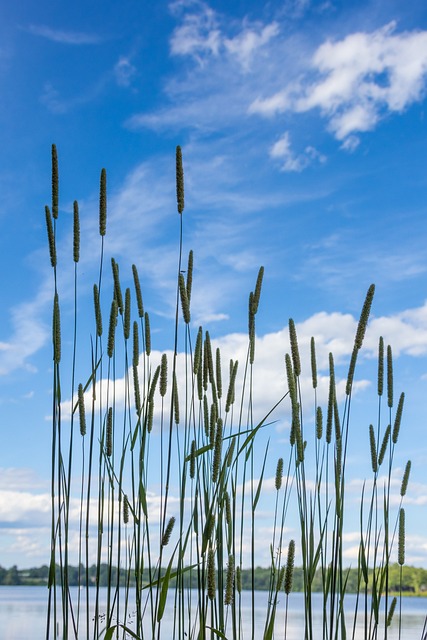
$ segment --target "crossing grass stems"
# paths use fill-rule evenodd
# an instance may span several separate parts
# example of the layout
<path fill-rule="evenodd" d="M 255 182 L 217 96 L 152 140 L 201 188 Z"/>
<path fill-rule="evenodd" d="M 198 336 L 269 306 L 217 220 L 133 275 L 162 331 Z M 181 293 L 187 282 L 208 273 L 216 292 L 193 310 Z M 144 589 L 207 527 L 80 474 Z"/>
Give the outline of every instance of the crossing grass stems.
<path fill-rule="evenodd" d="M 270 547 L 269 588 L 266 594 L 263 639 L 286 638 L 296 552 L 302 561 L 305 611 L 301 639 L 321 638 L 313 623 L 313 581 L 320 571 L 322 588 L 322 639 L 356 638 L 356 622 L 363 620 L 365 639 L 386 638 L 398 602 L 388 596 L 388 574 L 393 550 L 397 545 L 399 566 L 404 566 L 405 512 L 402 506 L 410 475 L 410 460 L 405 469 L 397 512 L 391 511 L 392 468 L 402 417 L 404 394 L 394 410 L 392 349 L 380 338 L 378 352 L 378 413 L 369 430 L 372 477 L 365 482 L 361 496 L 357 598 L 351 624 L 344 616 L 348 570 L 342 557 L 346 499 L 346 464 L 350 441 L 351 403 L 357 358 L 362 347 L 375 288 L 369 287 L 359 320 L 348 372 L 344 403 L 338 403 L 333 354 L 329 355 L 329 396 L 326 408 L 319 404 L 315 337 L 310 342 L 313 409 L 307 412 L 302 402 L 300 357 L 295 322 L 289 319 L 289 354 L 283 354 L 284 392 L 263 420 L 255 420 L 257 396 L 253 375 L 256 359 L 256 322 L 265 270 L 261 266 L 248 305 L 248 347 L 245 361 L 223 363 L 219 348 L 214 353 L 209 331 L 201 327 L 194 333 L 191 321 L 193 251 L 184 263 L 183 250 L 184 213 L 184 177 L 181 147 L 176 148 L 177 250 L 175 311 L 171 349 L 153 363 L 149 312 L 145 309 L 137 265 L 131 265 L 133 285 L 123 295 L 118 262 L 111 258 L 111 278 L 104 273 L 107 247 L 107 175 L 101 170 L 99 205 L 99 273 L 93 288 L 93 334 L 88 372 L 81 378 L 79 359 L 83 344 L 79 335 L 79 293 L 80 226 L 78 202 L 73 207 L 74 316 L 71 332 L 71 365 L 62 364 L 61 293 L 58 282 L 57 235 L 59 222 L 59 186 L 57 149 L 52 145 L 52 205 L 45 208 L 49 252 L 53 275 L 53 378 L 51 512 L 51 548 L 46 638 L 138 638 L 161 639 L 167 600 L 173 600 L 173 638 L 255 639 L 255 525 L 267 475 L 275 468 L 275 500 Z M 272 460 L 267 444 L 257 445 L 261 434 L 274 428 L 270 417 L 286 410 L 290 408 L 291 424 L 289 443 L 278 460 Z M 252 612 L 248 631 L 242 620 L 242 573 L 246 544 L 250 544 Z M 77 544 L 80 586 L 75 599 L 67 577 L 70 554 Z M 296 497 L 300 533 L 289 540 L 286 530 L 291 495 Z M 107 600 L 103 602 L 99 585 L 101 564 L 107 563 Z M 64 419 L 64 397 L 71 396 L 71 420 Z M 90 587 L 89 566 L 97 565 L 96 583 Z M 178 348 L 183 343 L 185 367 L 178 367 Z M 77 543 L 72 505 L 78 500 Z M 160 461 L 152 458 L 153 439 L 160 448 Z M 314 452 L 314 476 L 307 462 L 309 449 Z M 124 379 L 124 393 L 118 397 L 118 380 Z M 153 494 L 159 496 L 157 506 L 149 501 Z"/>

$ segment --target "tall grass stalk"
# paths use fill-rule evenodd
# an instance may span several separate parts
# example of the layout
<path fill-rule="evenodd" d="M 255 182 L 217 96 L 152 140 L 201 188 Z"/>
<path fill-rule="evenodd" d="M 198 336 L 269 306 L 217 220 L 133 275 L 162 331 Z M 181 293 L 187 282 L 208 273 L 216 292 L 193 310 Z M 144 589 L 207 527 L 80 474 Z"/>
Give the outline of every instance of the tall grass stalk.
<path fill-rule="evenodd" d="M 248 302 L 248 342 L 244 359 L 227 361 L 207 329 L 192 325 L 193 250 L 184 258 L 184 173 L 181 148 L 176 149 L 177 250 L 171 347 L 160 351 L 151 332 L 151 318 L 143 302 L 143 286 L 136 264 L 120 266 L 111 256 L 111 273 L 103 265 L 108 251 L 106 170 L 101 170 L 99 204 L 99 268 L 93 288 L 92 328 L 88 338 L 81 336 L 86 291 L 79 287 L 80 223 L 78 204 L 74 204 L 73 262 L 74 308 L 71 336 L 62 341 L 61 302 L 57 263 L 63 267 L 62 253 L 57 245 L 57 225 L 64 224 L 60 215 L 57 151 L 52 147 L 52 204 L 45 209 L 49 253 L 53 274 L 53 310 L 52 333 L 53 372 L 51 510 L 51 547 L 46 638 L 138 638 L 165 640 L 167 607 L 173 610 L 172 638 L 258 640 L 255 607 L 258 515 L 274 491 L 269 539 L 262 539 L 263 548 L 269 550 L 269 574 L 262 627 L 262 640 L 288 636 L 288 614 L 296 559 L 302 563 L 304 600 L 304 640 L 356 638 L 357 627 L 362 622 L 365 640 L 387 636 L 397 602 L 388 600 L 389 568 L 395 553 L 401 568 L 404 562 L 404 501 L 410 474 L 410 461 L 404 471 L 398 511 L 392 510 L 393 462 L 403 414 L 403 393 L 394 411 L 392 350 L 380 339 L 378 357 L 378 410 L 376 420 L 367 421 L 365 435 L 373 476 L 366 480 L 360 497 L 357 600 L 350 628 L 345 616 L 349 570 L 344 561 L 347 502 L 346 471 L 352 438 L 351 417 L 357 360 L 362 349 L 375 287 L 369 287 L 356 332 L 343 395 L 339 392 L 333 354 L 329 354 L 327 402 L 322 405 L 317 387 L 322 374 L 317 361 L 315 338 L 310 341 L 310 362 L 305 364 L 300 354 L 297 323 L 289 319 L 289 352 L 283 355 L 283 391 L 265 416 L 258 415 L 259 391 L 254 381 L 258 348 L 256 328 L 264 271 L 261 266 Z M 289 443 L 272 456 L 269 447 L 276 419 L 290 419 Z M 313 594 L 320 582 L 322 593 L 322 630 L 314 627 Z M 79 590 L 75 601 L 70 588 L 69 565 L 77 558 Z M 314 402 L 307 410 L 302 376 L 311 377 Z M 242 586 L 251 590 L 251 616 L 244 620 Z M 72 344 L 71 360 L 62 358 L 61 343 Z M 249 584 L 242 585 L 245 569 L 249 569 Z M 96 567 L 94 585 L 89 571 L 92 564 Z M 386 381 L 387 409 L 382 408 Z M 61 397 L 64 388 L 71 399 Z"/>

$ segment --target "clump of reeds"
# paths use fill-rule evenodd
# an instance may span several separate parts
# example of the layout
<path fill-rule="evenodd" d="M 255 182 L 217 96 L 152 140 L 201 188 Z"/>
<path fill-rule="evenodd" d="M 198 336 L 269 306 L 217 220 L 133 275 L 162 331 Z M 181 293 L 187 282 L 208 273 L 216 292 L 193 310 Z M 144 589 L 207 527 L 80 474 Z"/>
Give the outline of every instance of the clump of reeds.
<path fill-rule="evenodd" d="M 350 411 L 358 355 L 362 348 L 375 288 L 369 287 L 357 328 L 347 376 L 344 403 L 338 398 L 334 357 L 329 355 L 329 387 L 326 407 L 318 403 L 318 367 L 314 336 L 310 342 L 311 381 L 314 394 L 314 414 L 307 418 L 301 390 L 302 368 L 296 322 L 289 320 L 289 354 L 284 354 L 284 387 L 282 396 L 264 419 L 256 419 L 257 390 L 252 380 L 256 361 L 256 318 L 259 311 L 264 269 L 259 270 L 248 304 L 248 344 L 246 362 L 231 359 L 227 366 L 206 328 L 193 331 L 191 316 L 194 255 L 190 250 L 185 271 L 182 262 L 184 175 L 181 148 L 176 149 L 176 186 L 178 247 L 172 345 L 161 353 L 152 340 L 150 315 L 143 305 L 142 287 L 136 264 L 121 267 L 111 256 L 111 273 L 104 272 L 104 256 L 107 250 L 107 178 L 105 168 L 101 170 L 99 202 L 99 274 L 93 286 L 93 324 L 90 367 L 84 375 L 79 359 L 89 344 L 77 338 L 78 265 L 80 257 L 80 224 L 78 203 L 73 204 L 73 253 L 75 289 L 72 372 L 62 365 L 63 328 L 58 287 L 56 225 L 60 223 L 57 150 L 52 147 L 52 203 L 45 211 L 50 261 L 53 271 L 53 314 L 52 509 L 47 638 L 56 637 L 58 627 L 63 638 L 131 637 L 164 640 L 162 633 L 167 602 L 173 603 L 173 638 L 255 638 L 255 609 L 256 517 L 264 495 L 266 475 L 270 473 L 275 494 L 271 539 L 261 541 L 270 551 L 269 583 L 266 596 L 263 640 L 287 634 L 289 601 L 293 586 L 295 558 L 301 558 L 305 609 L 302 639 L 349 637 L 344 616 L 347 574 L 343 559 L 346 506 L 346 465 L 351 438 Z M 388 571 L 395 545 L 400 567 L 404 564 L 405 513 L 401 503 L 392 529 L 391 489 L 393 460 L 402 420 L 404 397 L 402 393 L 394 413 L 392 347 L 387 346 L 385 376 L 384 343 L 380 338 L 378 362 L 378 421 L 368 421 L 366 440 L 370 451 L 372 480 L 361 495 L 358 599 L 352 626 L 362 617 L 366 639 L 379 637 L 382 609 L 385 635 L 392 621 L 397 601 L 388 602 Z M 272 429 L 268 417 L 289 396 L 290 440 L 271 467 L 266 433 Z M 79 495 L 78 553 L 81 588 L 76 602 L 70 590 L 68 574 L 73 523 L 70 502 Z M 250 560 L 251 615 L 245 621 L 242 611 L 242 582 L 246 549 Z M 322 632 L 313 627 L 313 592 L 319 576 L 323 595 Z M 65 381 L 70 384 L 71 424 L 64 422 Z M 411 464 L 407 462 L 400 490 L 401 502 L 407 492 Z M 89 565 L 97 565 L 93 599 L 89 597 Z M 100 589 L 101 566 L 106 563 L 106 600 Z M 289 522 L 291 497 L 297 506 L 297 522 Z M 385 420 L 381 408 L 385 379 L 387 386 L 387 407 Z M 126 621 L 129 610 L 136 614 L 132 631 Z M 80 615 L 82 596 L 86 602 L 86 616 Z M 74 434 L 74 415 L 79 418 L 79 433 Z M 182 344 L 184 367 L 179 366 L 178 355 Z M 103 330 L 103 317 L 109 318 L 107 335 Z M 296 529 L 289 541 L 287 527 Z M 384 467 L 385 481 L 378 475 Z"/>

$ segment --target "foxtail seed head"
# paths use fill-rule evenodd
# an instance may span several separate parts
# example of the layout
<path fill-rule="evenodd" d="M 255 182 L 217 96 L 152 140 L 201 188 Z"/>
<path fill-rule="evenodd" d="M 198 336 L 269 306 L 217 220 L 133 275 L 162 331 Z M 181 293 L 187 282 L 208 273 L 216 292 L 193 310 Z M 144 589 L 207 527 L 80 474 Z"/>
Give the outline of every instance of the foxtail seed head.
<path fill-rule="evenodd" d="M 105 236 L 106 232 L 107 206 L 107 202 L 106 187 L 107 183 L 106 172 L 105 168 L 102 168 L 100 176 L 100 186 L 99 209 L 99 232 L 101 236 Z"/>
<path fill-rule="evenodd" d="M 128 524 L 129 520 L 129 504 L 127 495 L 125 493 L 123 500 L 123 520 L 124 524 Z"/>
<path fill-rule="evenodd" d="M 397 597 L 395 596 L 392 601 L 389 610 L 387 617 L 387 621 L 386 624 L 389 628 L 392 622 L 397 602 Z"/>
<path fill-rule="evenodd" d="M 139 383 L 138 366 L 134 364 L 133 367 L 133 379 L 134 387 L 135 409 L 138 416 L 141 414 L 141 401 Z"/>
<path fill-rule="evenodd" d="M 166 528 L 162 537 L 161 546 L 164 547 L 169 543 L 173 528 L 175 524 L 175 517 L 172 516 L 169 520 Z"/>
<path fill-rule="evenodd" d="M 131 307 L 131 296 L 130 289 L 126 287 L 125 296 L 124 321 L 123 327 L 125 340 L 128 340 L 130 335 L 130 329 Z"/>
<path fill-rule="evenodd" d="M 177 206 L 178 214 L 182 214 L 184 207 L 184 177 L 182 157 L 182 151 L 180 146 L 176 146 L 176 184 Z"/>
<path fill-rule="evenodd" d="M 174 418 L 175 424 L 179 424 L 180 420 L 179 403 L 178 389 L 177 384 L 176 373 L 174 370 L 173 375 L 173 398 Z"/>
<path fill-rule="evenodd" d="M 219 475 L 221 463 L 222 448 L 223 438 L 223 422 L 221 418 L 217 418 L 216 428 L 215 439 L 213 459 L 212 466 L 212 480 L 215 484 L 217 482 Z"/>
<path fill-rule="evenodd" d="M 73 209 L 73 259 L 75 263 L 79 263 L 80 251 L 80 226 L 79 211 L 78 202 L 74 200 Z"/>
<path fill-rule="evenodd" d="M 401 497 L 404 497 L 406 494 L 409 478 L 411 469 L 411 461 L 409 460 L 406 465 L 402 481 L 400 492 Z"/>
<path fill-rule="evenodd" d="M 230 553 L 228 560 L 226 579 L 226 583 L 224 599 L 225 606 L 233 604 L 234 588 L 235 567 L 234 556 Z"/>
<path fill-rule="evenodd" d="M 296 330 L 294 321 L 291 317 L 289 320 L 289 331 L 291 350 L 292 359 L 293 363 L 294 374 L 297 378 L 301 372 L 301 368 L 299 352 Z"/>
<path fill-rule="evenodd" d="M 319 441 L 322 437 L 323 431 L 323 414 L 322 410 L 320 406 L 318 406 L 316 412 L 316 436 Z"/>
<path fill-rule="evenodd" d="M 218 398 L 222 398 L 222 384 L 221 363 L 221 357 L 220 350 L 218 347 L 216 350 L 216 369 L 215 367 L 216 375 L 216 380 L 217 394 Z"/>
<path fill-rule="evenodd" d="M 374 473 L 377 473 L 378 469 L 378 464 L 376 444 L 375 437 L 374 428 L 372 424 L 370 424 L 369 429 L 370 447 L 371 459 L 371 463 L 372 469 Z"/>
<path fill-rule="evenodd" d="M 190 307 L 184 278 L 183 273 L 179 273 L 179 290 L 181 302 L 183 316 L 185 324 L 189 324 L 191 319 L 190 311 Z"/>
<path fill-rule="evenodd" d="M 278 460 L 276 468 L 275 483 L 275 487 L 277 491 L 279 491 L 282 485 L 283 471 L 283 459 L 281 456 Z"/>
<path fill-rule="evenodd" d="M 399 512 L 399 524 L 398 547 L 398 563 L 401 567 L 405 562 L 405 511 L 402 507 Z"/>
<path fill-rule="evenodd" d="M 106 445 L 105 443 L 106 455 L 110 458 L 112 454 L 113 442 L 113 437 L 112 433 L 113 429 L 113 419 L 112 408 L 110 407 L 107 414 L 106 435 Z"/>
<path fill-rule="evenodd" d="M 117 304 L 117 300 L 114 298 L 111 305 L 110 316 L 109 328 L 107 348 L 107 352 L 109 359 L 113 356 L 115 340 L 115 333 L 117 318 L 118 308 Z"/>
<path fill-rule="evenodd" d="M 122 314 L 123 312 L 123 300 L 120 282 L 119 275 L 119 267 L 116 261 L 111 257 L 111 261 L 114 283 L 114 296 L 117 302 L 118 311 Z"/>
<path fill-rule="evenodd" d="M 215 558 L 215 553 L 212 547 L 209 547 L 208 553 L 207 564 L 207 591 L 208 597 L 212 602 L 215 598 L 216 594 L 216 581 Z"/>
<path fill-rule="evenodd" d="M 133 326 L 133 366 L 138 366 L 139 364 L 139 330 L 137 321 L 134 321 Z"/>
<path fill-rule="evenodd" d="M 261 266 L 258 273 L 256 284 L 253 296 L 253 303 L 252 312 L 255 316 L 258 310 L 258 309 L 261 291 L 262 286 L 262 282 L 264 274 L 264 268 L 265 267 Z"/>
<path fill-rule="evenodd" d="M 395 418 L 392 435 L 392 440 L 393 444 L 396 444 L 398 439 L 401 423 L 405 394 L 401 393 L 399 400 L 398 405 L 396 412 Z"/>
<path fill-rule="evenodd" d="M 358 350 L 361 348 L 366 330 L 372 303 L 375 291 L 375 285 L 371 284 L 368 290 L 362 310 L 357 329 L 356 334 L 355 341 L 355 345 Z"/>
<path fill-rule="evenodd" d="M 103 330 L 101 310 L 100 303 L 99 290 L 97 284 L 94 284 L 93 290 L 94 298 L 94 307 L 95 311 L 96 329 L 97 335 L 98 337 L 102 336 Z"/>
<path fill-rule="evenodd" d="M 315 341 L 314 337 L 311 337 L 310 347 L 311 357 L 312 382 L 313 389 L 317 389 L 317 364 L 316 360 Z"/>
<path fill-rule="evenodd" d="M 167 388 L 167 355 L 163 354 L 161 358 L 160 382 L 160 394 L 163 398 L 166 394 Z"/>
<path fill-rule="evenodd" d="M 85 414 L 84 393 L 82 384 L 79 384 L 78 389 L 78 404 L 79 410 L 80 432 L 83 437 L 86 433 L 86 419 Z"/>
<path fill-rule="evenodd" d="M 287 596 L 289 595 L 292 589 L 293 577 L 294 568 L 295 548 L 295 541 L 292 539 L 289 544 L 288 549 L 286 568 L 285 574 L 284 585 L 284 590 Z"/>
<path fill-rule="evenodd" d="M 196 467 L 195 462 L 196 442 L 193 438 L 191 445 L 190 455 L 189 474 L 191 479 L 194 479 Z"/>
<path fill-rule="evenodd" d="M 45 215 L 47 231 L 51 266 L 55 268 L 57 264 L 56 245 L 54 232 L 53 227 L 52 219 L 49 207 L 46 204 L 45 209 Z"/>
<path fill-rule="evenodd" d="M 392 350 L 390 344 L 387 347 L 387 386 L 388 406 L 390 409 L 393 405 L 393 367 Z"/>
<path fill-rule="evenodd" d="M 52 168 L 52 215 L 54 219 L 58 218 L 59 185 L 58 168 L 58 164 L 57 149 L 55 144 L 52 144 L 51 154 Z"/>
<path fill-rule="evenodd" d="M 141 319 L 144 315 L 144 310 L 142 297 L 141 288 L 139 277 L 136 265 L 133 264 L 132 267 L 135 291 L 137 301 L 138 315 Z"/>
<path fill-rule="evenodd" d="M 389 424 L 384 434 L 383 440 L 381 445 L 378 457 L 378 466 L 382 466 L 381 465 L 384 459 L 387 448 L 389 442 L 391 430 L 391 426 Z"/>
<path fill-rule="evenodd" d="M 188 258 L 187 270 L 186 287 L 187 296 L 189 304 L 190 304 L 191 300 L 192 286 L 193 274 L 193 263 L 194 259 L 193 256 L 193 252 L 194 251 L 190 250 Z"/>
<path fill-rule="evenodd" d="M 203 335 L 202 328 L 200 325 L 198 332 L 196 340 L 194 355 L 193 367 L 193 371 L 194 375 L 197 375 L 198 371 L 202 364 L 202 345 Z"/>
<path fill-rule="evenodd" d="M 61 337 L 60 314 L 60 309 L 58 295 L 56 292 L 54 296 L 53 319 L 53 360 L 55 364 L 59 364 L 61 359 Z"/>
<path fill-rule="evenodd" d="M 149 315 L 146 311 L 144 315 L 145 338 L 145 347 L 146 355 L 150 357 L 151 351 L 151 340 L 150 323 Z"/>
<path fill-rule="evenodd" d="M 378 395 L 381 396 L 383 395 L 384 377 L 384 341 L 381 335 L 379 339 L 378 360 Z"/>

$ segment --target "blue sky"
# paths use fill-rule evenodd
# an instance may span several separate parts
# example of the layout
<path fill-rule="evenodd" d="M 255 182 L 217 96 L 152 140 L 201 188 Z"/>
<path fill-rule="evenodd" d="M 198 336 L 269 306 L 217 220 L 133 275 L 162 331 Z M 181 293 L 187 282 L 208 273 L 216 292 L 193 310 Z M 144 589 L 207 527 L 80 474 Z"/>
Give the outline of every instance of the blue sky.
<path fill-rule="evenodd" d="M 404 423 L 396 464 L 396 484 L 409 457 L 413 465 L 407 500 L 407 560 L 427 567 L 426 397 L 427 385 L 427 178 L 426 167 L 427 12 L 422 3 L 410 0 L 348 2 L 297 0 L 278 2 L 206 2 L 186 0 L 148 4 L 134 1 L 57 3 L 24 1 L 3 6 L 0 28 L 0 83 L 1 89 L 0 208 L 3 309 L 0 331 L 0 396 L 2 439 L 0 458 L 0 564 L 27 566 L 47 562 L 49 547 L 49 489 L 51 357 L 50 332 L 52 280 L 45 235 L 44 205 L 50 202 L 50 146 L 57 144 L 60 167 L 60 213 L 64 223 L 59 241 L 63 256 L 68 249 L 73 199 L 79 200 L 82 222 L 81 286 L 89 307 L 98 258 L 92 244 L 96 236 L 99 174 L 102 166 L 107 168 L 109 201 L 107 255 L 115 257 L 125 274 L 136 261 L 143 281 L 144 299 L 156 327 L 155 350 L 169 349 L 178 231 L 174 189 L 175 145 L 182 144 L 186 177 L 185 250 L 195 250 L 195 279 L 192 314 L 195 330 L 202 323 L 225 349 L 240 351 L 247 325 L 247 298 L 261 264 L 265 267 L 262 301 L 257 320 L 260 411 L 272 405 L 286 386 L 283 365 L 289 316 L 296 322 L 309 379 L 309 359 L 304 346 L 314 334 L 319 348 L 319 367 L 326 376 L 329 350 L 334 352 L 340 376 L 344 378 L 359 313 L 368 285 L 376 283 L 376 294 L 357 380 L 354 412 L 362 443 L 348 467 L 350 485 L 358 489 L 369 470 L 368 427 L 376 415 L 374 360 L 379 334 L 394 348 L 396 393 L 406 392 Z M 273 440 L 286 451 L 289 426 L 285 415 L 279 416 Z M 71 304 L 70 277 L 64 267 L 63 302 Z M 348 559 L 352 559 L 350 535 Z"/>

